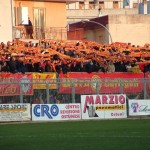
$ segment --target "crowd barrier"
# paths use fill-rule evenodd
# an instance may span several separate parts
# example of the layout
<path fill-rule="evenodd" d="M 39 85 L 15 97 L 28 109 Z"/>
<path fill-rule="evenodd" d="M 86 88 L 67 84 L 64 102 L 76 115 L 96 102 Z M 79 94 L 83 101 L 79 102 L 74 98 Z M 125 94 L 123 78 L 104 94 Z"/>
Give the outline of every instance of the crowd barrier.
<path fill-rule="evenodd" d="M 0 122 L 22 121 L 55 121 L 76 120 L 81 120 L 108 119 L 120 119 L 133 117 L 150 116 L 150 99 L 145 100 L 129 99 L 127 98 L 125 94 L 96 94 L 92 95 L 81 95 L 81 103 L 56 104 L 33 104 L 25 103 L 27 104 L 22 103 L 10 104 L 0 104 Z"/>

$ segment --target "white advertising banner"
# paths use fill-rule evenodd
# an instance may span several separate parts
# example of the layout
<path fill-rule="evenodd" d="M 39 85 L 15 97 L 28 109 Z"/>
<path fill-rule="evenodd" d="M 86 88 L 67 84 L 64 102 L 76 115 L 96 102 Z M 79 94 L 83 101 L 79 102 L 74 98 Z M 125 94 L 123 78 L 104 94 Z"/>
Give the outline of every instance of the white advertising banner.
<path fill-rule="evenodd" d="M 105 95 L 81 95 L 81 101 L 82 119 L 97 119 L 114 118 L 127 118 L 126 101 L 126 95 L 122 94 L 114 94 L 108 95 L 103 94 Z"/>
<path fill-rule="evenodd" d="M 30 106 L 30 104 L 21 104 L 15 103 L 17 104 L 0 104 L 0 122 L 11 121 L 26 121 L 31 119 Z"/>
<path fill-rule="evenodd" d="M 144 115 L 150 115 L 150 100 L 129 100 L 129 116 L 133 116 Z"/>
<path fill-rule="evenodd" d="M 45 121 L 62 120 L 76 120 L 81 119 L 81 111 L 80 104 L 74 103 L 70 104 L 33 104 L 32 107 L 32 120 L 35 121 Z"/>

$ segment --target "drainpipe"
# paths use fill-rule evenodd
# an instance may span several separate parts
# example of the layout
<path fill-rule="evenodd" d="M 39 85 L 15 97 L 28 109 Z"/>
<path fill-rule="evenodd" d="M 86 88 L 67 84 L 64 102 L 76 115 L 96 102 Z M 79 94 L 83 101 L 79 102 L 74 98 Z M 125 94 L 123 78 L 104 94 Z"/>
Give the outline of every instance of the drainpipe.
<path fill-rule="evenodd" d="M 10 0 L 11 10 L 11 20 L 12 32 L 12 38 L 11 36 L 12 40 L 14 37 L 13 36 L 13 32 L 14 20 L 14 13 L 13 4 L 13 0 Z"/>

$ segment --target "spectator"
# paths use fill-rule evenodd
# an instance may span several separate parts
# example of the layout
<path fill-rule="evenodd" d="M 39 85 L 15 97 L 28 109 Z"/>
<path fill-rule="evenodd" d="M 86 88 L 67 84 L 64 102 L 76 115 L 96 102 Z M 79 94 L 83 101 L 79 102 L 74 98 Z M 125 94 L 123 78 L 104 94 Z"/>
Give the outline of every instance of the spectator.
<path fill-rule="evenodd" d="M 35 99 L 32 104 L 40 104 L 40 102 L 38 98 L 35 98 Z"/>
<path fill-rule="evenodd" d="M 115 65 L 115 72 L 126 72 L 130 70 L 129 67 L 133 67 L 133 65 L 137 65 L 133 62 L 135 61 L 143 72 L 148 71 L 148 67 L 144 66 L 147 62 L 148 64 L 149 55 L 142 56 L 141 58 L 132 57 L 131 54 L 126 55 L 123 51 L 129 51 L 134 48 L 129 45 L 125 47 L 119 45 L 118 47 L 114 43 L 110 45 L 104 45 L 91 41 L 69 42 L 69 44 L 65 41 L 56 41 L 48 40 L 44 40 L 40 41 L 38 46 L 34 46 L 31 41 L 29 42 L 22 42 L 18 40 L 13 40 L 12 43 L 8 41 L 7 45 L 3 43 L 0 43 L 0 71 L 8 71 L 13 73 L 18 72 L 57 72 L 59 75 L 62 71 L 63 73 L 72 72 L 89 72 L 87 73 L 96 72 L 106 72 L 104 71 L 114 72 L 114 67 Z M 115 63 L 111 64 L 111 61 Z M 11 59 L 8 57 L 12 56 Z M 147 45 L 147 50 L 149 47 Z M 128 65 L 130 61 L 130 66 Z M 39 44 L 42 43 L 42 46 Z M 110 66 L 114 64 L 114 66 Z M 21 56 L 18 55 L 21 54 Z"/>
<path fill-rule="evenodd" d="M 31 59 L 27 62 L 26 66 L 27 68 L 28 73 L 29 72 L 33 72 L 34 70 L 33 63 Z"/>
<path fill-rule="evenodd" d="M 115 72 L 115 66 L 113 62 L 114 61 L 109 61 L 108 64 L 108 72 Z"/>
<path fill-rule="evenodd" d="M 8 72 L 9 70 L 9 69 L 8 65 L 6 61 L 1 61 L 0 64 L 0 71 L 3 72 Z"/>
<path fill-rule="evenodd" d="M 50 95 L 49 102 L 50 100 L 50 104 L 55 104 L 57 99 L 56 100 L 56 96 L 52 95 Z"/>
<path fill-rule="evenodd" d="M 31 21 L 29 17 L 28 19 L 28 23 L 29 24 L 25 25 L 26 34 L 26 38 L 33 39 L 33 26 Z"/>
<path fill-rule="evenodd" d="M 86 66 L 86 72 L 90 73 L 93 72 L 94 72 L 94 65 L 92 60 L 89 60 L 91 61 L 87 63 Z"/>
<path fill-rule="evenodd" d="M 11 73 L 17 73 L 17 66 L 15 57 L 11 57 L 9 63 L 9 69 Z"/>
<path fill-rule="evenodd" d="M 127 72 L 131 72 L 131 67 L 132 69 L 131 62 L 127 62 L 126 67 Z"/>
<path fill-rule="evenodd" d="M 70 71 L 73 72 L 79 72 L 80 70 L 80 68 L 77 62 L 75 60 L 71 65 L 70 67 Z"/>
<path fill-rule="evenodd" d="M 50 61 L 51 60 L 46 60 L 45 65 L 45 72 L 54 72 L 54 68 Z"/>

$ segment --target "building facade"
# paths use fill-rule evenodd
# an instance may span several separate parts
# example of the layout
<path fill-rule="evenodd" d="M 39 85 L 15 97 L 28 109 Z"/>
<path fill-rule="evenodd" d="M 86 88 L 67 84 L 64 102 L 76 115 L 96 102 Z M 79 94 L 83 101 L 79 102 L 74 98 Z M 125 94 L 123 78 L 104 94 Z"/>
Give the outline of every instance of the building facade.
<path fill-rule="evenodd" d="M 4 1 L 0 1 L 0 16 L 3 20 L 0 24 L 0 42 L 5 42 L 10 41 L 15 38 L 26 38 L 26 32 L 24 26 L 28 20 L 28 16 L 32 23 L 34 32 L 33 39 L 41 39 L 39 38 L 66 40 L 67 38 L 67 28 L 68 24 L 75 22 L 79 22 L 85 19 L 90 19 L 99 17 L 108 16 L 108 18 L 105 22 L 103 25 L 108 29 L 112 36 L 113 42 L 117 41 L 124 42 L 130 42 L 137 45 L 140 44 L 150 43 L 150 24 L 148 12 L 150 12 L 150 0 L 6 0 Z M 84 35 L 83 39 L 92 40 L 103 43 L 111 43 L 110 38 L 107 33 L 101 25 L 98 26 L 100 27 L 92 30 L 84 29 Z M 142 12 L 146 12 L 138 15 L 139 11 L 139 2 L 144 8 Z M 129 32 L 128 36 L 125 35 Z"/>
<path fill-rule="evenodd" d="M 28 24 L 28 19 L 29 17 L 31 21 L 33 26 L 34 38 L 39 39 L 39 38 L 54 39 L 65 39 L 67 38 L 66 34 L 66 30 L 65 28 L 67 23 L 66 20 L 66 0 L 14 0 L 6 0 L 4 1 L 0 1 L 0 17 L 3 18 L 3 22 L 1 22 L 0 27 L 0 41 L 3 42 L 12 41 L 13 38 L 26 38 L 26 32 L 24 28 L 25 25 Z"/>
<path fill-rule="evenodd" d="M 136 15 L 107 15 L 95 18 L 93 18 L 87 21 L 82 21 L 84 20 L 74 23 L 70 24 L 70 31 L 73 38 L 75 40 L 79 39 L 79 37 L 81 37 L 81 39 L 88 40 L 97 41 L 95 42 L 106 44 L 114 42 L 130 43 L 134 45 L 139 45 L 141 46 L 147 43 L 150 43 L 150 15 L 138 14 Z M 81 34 L 82 36 L 78 36 Z"/>
<path fill-rule="evenodd" d="M 137 8 L 138 6 L 139 0 L 77 0 L 76 2 L 70 1 L 68 1 L 66 6 L 68 10 L 69 9 L 100 9 L 98 8 L 107 9 L 114 9 L 129 8 Z"/>
<path fill-rule="evenodd" d="M 78 21 L 82 19 L 88 19 L 93 18 L 104 15 L 119 15 L 119 14 L 123 15 L 134 14 L 150 14 L 150 0 L 79 0 L 75 2 L 69 1 L 68 1 L 66 6 L 67 12 L 67 21 L 69 22 L 73 22 Z"/>
<path fill-rule="evenodd" d="M 83 33 L 82 29 L 83 27 L 84 31 L 83 39 L 92 40 L 102 43 L 111 43 L 111 41 L 115 42 L 119 42 L 130 43 L 137 45 L 142 45 L 146 43 L 150 43 L 150 19 L 149 21 L 150 16 L 148 12 L 150 11 L 149 4 L 149 0 L 122 0 L 118 1 L 112 0 L 99 1 L 98 6 L 99 7 L 95 7 L 95 1 L 92 1 L 88 0 L 88 2 L 86 0 L 86 5 L 88 3 L 88 6 L 85 7 L 85 0 L 81 2 L 71 3 L 72 7 L 68 7 L 67 10 L 67 22 L 73 24 L 73 22 L 81 22 L 84 20 L 92 20 L 95 18 L 97 22 L 98 20 L 99 26 L 99 28 L 91 29 L 84 27 L 88 25 L 82 25 L 79 27 L 81 32 Z M 103 18 L 107 19 L 105 16 L 109 16 L 108 17 L 107 24 L 96 19 L 97 18 L 101 19 Z M 139 14 L 139 4 L 143 6 L 144 8 L 141 14 Z M 108 33 L 102 25 L 106 27 L 109 31 L 110 35 L 111 33 L 112 41 Z M 73 8 L 73 4 L 77 4 L 75 6 L 83 5 L 83 7 L 79 7 Z M 97 25 L 94 22 L 93 26 Z M 91 24 L 87 22 L 86 22 L 86 24 Z M 89 6 L 91 5 L 94 7 L 90 7 Z M 96 8 L 101 8 L 100 10 Z M 79 30 L 76 31 L 79 32 Z"/>

